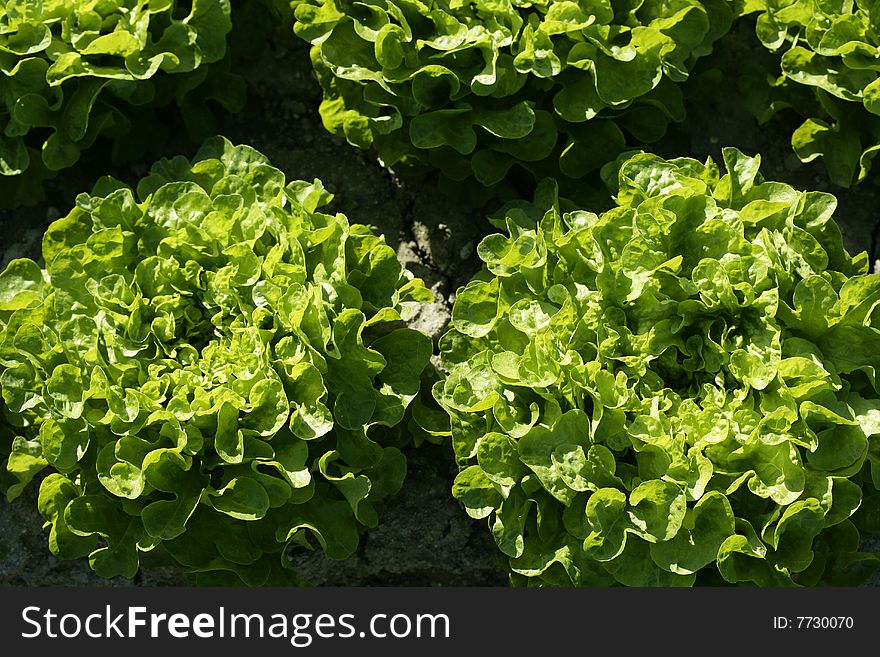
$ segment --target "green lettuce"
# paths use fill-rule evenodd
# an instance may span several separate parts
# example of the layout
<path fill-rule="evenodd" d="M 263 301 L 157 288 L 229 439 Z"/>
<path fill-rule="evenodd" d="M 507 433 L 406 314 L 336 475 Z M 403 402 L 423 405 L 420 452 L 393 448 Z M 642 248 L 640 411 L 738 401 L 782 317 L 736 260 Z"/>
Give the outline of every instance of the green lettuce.
<path fill-rule="evenodd" d="M 230 0 L 149 0 L 93 0 L 73 2 L 69 0 L 1 0 L 0 9 L 0 181 L 10 190 L 24 173 L 44 175 L 75 165 L 81 153 L 101 135 L 119 139 L 129 133 L 131 108 L 176 103 L 191 114 L 209 97 L 233 110 L 243 104 L 243 83 L 222 72 L 204 88 L 195 91 L 208 80 L 209 64 L 222 60 L 226 53 L 226 37 L 232 28 Z M 198 117 L 186 116 L 193 126 L 201 121 Z"/>
<path fill-rule="evenodd" d="M 757 89 L 763 98 L 758 113 L 765 119 L 781 109 L 791 108 L 805 119 L 790 137 L 797 156 L 805 163 L 821 157 L 833 181 L 843 187 L 864 180 L 880 147 L 880 11 L 875 2 L 832 0 L 750 0 L 748 11 L 758 11 L 756 33 L 767 49 L 780 54 L 779 76 L 764 72 L 764 81 L 751 76 L 747 92 L 754 97 Z"/>
<path fill-rule="evenodd" d="M 67 559 L 87 556 L 94 571 L 104 577 L 135 575 L 143 553 L 152 552 L 212 581 L 241 581 L 253 585 L 290 580 L 286 547 L 320 547 L 332 559 L 346 558 L 357 548 L 360 529 L 377 525 L 383 499 L 400 488 L 406 470 L 399 427 L 432 351 L 429 337 L 402 325 L 433 295 L 398 262 L 394 250 L 368 228 L 317 210 L 332 199 L 319 182 L 289 181 L 255 150 L 217 138 L 206 143 L 192 162 L 181 157 L 159 161 L 135 191 L 107 177 L 89 194 L 81 194 L 72 213 L 50 225 L 42 244 L 43 262 L 14 259 L 0 276 L 0 383 L 2 415 L 0 483 L 11 500 L 44 468 L 38 499 L 53 553 Z"/>
<path fill-rule="evenodd" d="M 434 396 L 450 416 L 452 440 L 460 469 L 452 491 L 473 518 L 486 518 L 499 548 L 508 558 L 513 582 L 540 585 L 688 586 L 693 584 L 798 585 L 857 583 L 879 567 L 878 555 L 859 553 L 860 538 L 877 530 L 880 467 L 880 276 L 867 274 L 867 255 L 848 256 L 832 216 L 837 200 L 827 193 L 802 192 L 759 176 L 759 158 L 724 149 L 725 174 L 712 162 L 632 154 L 606 171 L 617 205 L 603 214 L 561 207 L 553 181 L 542 183 L 534 203 L 511 203 L 495 220 L 506 232 L 488 236 L 478 245 L 484 271 L 457 293 L 450 330 L 439 341 L 446 379 L 434 385 Z"/>
<path fill-rule="evenodd" d="M 468 3 L 445 0 L 379 0 L 367 3 L 344 0 L 295 0 L 295 33 L 312 44 L 312 62 L 325 94 L 319 110 L 326 128 L 359 148 L 375 148 L 386 165 L 428 164 L 456 181 L 472 178 L 489 187 L 503 180 L 515 164 L 536 176 L 557 175 L 578 179 L 618 156 L 627 143 L 652 143 L 662 137 L 669 121 L 683 121 L 684 109 L 677 83 L 686 79 L 693 60 L 711 51 L 712 43 L 727 31 L 739 4 L 726 0 L 629 1 L 625 2 L 554 0 L 479 2 Z"/>

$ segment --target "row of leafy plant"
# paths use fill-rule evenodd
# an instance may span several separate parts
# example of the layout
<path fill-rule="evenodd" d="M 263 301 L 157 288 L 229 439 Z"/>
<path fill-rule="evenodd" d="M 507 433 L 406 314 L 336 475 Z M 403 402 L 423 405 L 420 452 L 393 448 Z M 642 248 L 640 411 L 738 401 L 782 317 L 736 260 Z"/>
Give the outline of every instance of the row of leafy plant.
<path fill-rule="evenodd" d="M 805 162 L 822 156 L 832 179 L 841 186 L 864 179 L 880 145 L 877 11 L 873 3 L 836 0 L 674 0 L 556 0 L 540 2 L 459 3 L 447 1 L 383 0 L 367 3 L 344 0 L 295 0 L 295 33 L 312 44 L 312 63 L 326 95 L 320 109 L 326 128 L 361 148 L 374 148 L 388 167 L 436 167 L 452 180 L 473 179 L 486 186 L 504 185 L 512 169 L 537 181 L 544 177 L 579 180 L 632 147 L 643 148 L 662 139 L 670 122 L 682 122 L 686 115 L 681 87 L 698 59 L 707 57 L 736 21 L 756 21 L 756 34 L 767 49 L 778 54 L 771 71 L 754 61 L 741 62 L 748 83 L 739 87 L 748 105 L 762 121 L 782 110 L 798 112 L 806 119 L 791 137 L 796 154 Z M 111 141 L 117 158 L 136 158 L 165 126 L 153 119 L 156 110 L 174 104 L 197 142 L 210 135 L 210 103 L 236 112 L 244 103 L 244 81 L 236 72 L 235 61 L 262 46 L 265 16 L 276 10 L 290 20 L 285 0 L 106 1 L 7 0 L 0 4 L 0 186 L 6 206 L 37 199 L 41 182 L 53 172 L 69 168 L 98 138 Z"/>
<path fill-rule="evenodd" d="M 833 180 L 842 186 L 864 179 L 880 145 L 877 11 L 873 3 L 836 0 L 673 0 L 556 0 L 540 2 L 459 3 L 446 1 L 386 0 L 366 3 L 343 0 L 293 0 L 295 34 L 313 44 L 312 61 L 325 95 L 320 111 L 327 129 L 361 148 L 374 148 L 388 167 L 429 166 L 456 180 L 473 179 L 488 187 L 509 181 L 511 168 L 536 180 L 546 177 L 580 180 L 631 147 L 643 148 L 662 139 L 669 123 L 685 120 L 682 84 L 698 59 L 708 56 L 736 21 L 755 19 L 759 42 L 778 55 L 773 71 L 752 62 L 742 62 L 748 84 L 740 86 L 749 107 L 764 121 L 783 108 L 806 118 L 791 138 L 796 154 L 805 162 L 822 156 Z M 109 139 L 118 158 L 136 158 L 165 126 L 153 119 L 156 110 L 175 104 L 194 139 L 201 142 L 211 131 L 210 103 L 235 112 L 244 104 L 245 82 L 236 72 L 235 61 L 263 45 L 266 16 L 274 10 L 290 20 L 285 0 L 231 0 L 66 2 L 57 0 L 7 0 L 0 4 L 0 186 L 6 206 L 34 200 L 45 177 L 76 164 L 81 152 L 100 138 Z"/>
<path fill-rule="evenodd" d="M 0 276 L 1 486 L 11 500 L 39 475 L 39 502 L 54 555 L 88 559 L 100 576 L 133 576 L 145 555 L 162 554 L 202 582 L 286 583 L 298 581 L 286 554 L 291 545 L 320 546 L 330 558 L 346 558 L 357 548 L 359 531 L 377 525 L 383 500 L 402 486 L 411 424 L 451 442 L 460 470 L 452 492 L 474 518 L 486 518 L 515 583 L 535 585 L 852 584 L 880 568 L 878 555 L 859 552 L 862 538 L 880 530 L 880 276 L 868 273 L 867 257 L 847 255 L 833 216 L 835 197 L 762 180 L 758 159 L 725 148 L 723 173 L 711 160 L 669 159 L 630 150 L 660 140 L 668 122 L 684 119 L 681 82 L 741 16 L 758 12 L 757 32 L 769 49 L 784 49 L 781 74 L 765 96 L 813 87 L 815 104 L 792 103 L 800 111 L 841 106 L 828 95 L 872 113 L 872 3 L 601 0 L 484 3 L 294 1 L 295 33 L 312 43 L 311 58 L 325 95 L 320 110 L 326 127 L 396 168 L 428 167 L 506 195 L 516 167 L 536 183 L 534 202 L 511 201 L 491 218 L 501 231 L 478 244 L 484 268 L 456 297 L 432 396 L 443 413 L 430 413 L 430 337 L 402 325 L 434 297 L 371 229 L 319 210 L 330 200 L 320 182 L 289 181 L 258 152 L 216 137 L 193 158 L 161 159 L 135 189 L 105 177 L 44 234 L 41 260 L 14 259 Z M 27 180 L 39 166 L 63 170 L 111 123 L 124 133 L 127 106 L 185 100 L 191 92 L 229 81 L 225 40 L 243 3 L 216 1 L 11 2 L 0 7 L 0 83 L 6 102 L 2 171 L 11 180 Z M 794 146 L 804 160 L 823 154 L 835 179 L 833 163 L 856 157 L 865 176 L 873 147 L 856 112 L 826 129 L 862 149 L 843 151 L 821 130 L 799 127 Z M 611 209 L 592 213 L 576 190 L 601 169 Z"/>

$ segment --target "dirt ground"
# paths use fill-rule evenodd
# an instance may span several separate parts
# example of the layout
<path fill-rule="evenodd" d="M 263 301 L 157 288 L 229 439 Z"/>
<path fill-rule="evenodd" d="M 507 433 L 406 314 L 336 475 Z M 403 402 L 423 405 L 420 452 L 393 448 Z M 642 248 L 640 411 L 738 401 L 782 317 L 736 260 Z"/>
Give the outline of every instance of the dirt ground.
<path fill-rule="evenodd" d="M 374 225 L 397 251 L 400 259 L 435 292 L 436 302 L 424 309 L 413 324 L 437 339 L 447 323 L 455 292 L 480 268 L 475 246 L 492 228 L 479 213 L 439 192 L 431 179 L 398 176 L 382 167 L 371 154 L 360 151 L 324 131 L 316 110 L 322 93 L 311 75 L 307 47 L 285 31 L 274 35 L 260 60 L 247 73 L 251 87 L 245 111 L 222 120 L 221 132 L 235 143 L 248 143 L 262 152 L 291 179 L 320 179 L 336 196 L 331 209 L 345 213 L 351 221 Z M 295 554 L 298 568 L 316 585 L 506 586 L 506 570 L 484 521 L 472 521 L 448 492 L 456 471 L 448 446 L 425 445 L 407 450 L 408 476 L 401 493 L 388 501 L 379 527 L 364 534 L 357 554 L 344 562 L 333 562 L 316 553 Z M 720 147 L 734 144 L 747 153 L 761 152 L 765 178 L 788 181 L 800 188 L 833 191 L 839 199 L 838 219 L 851 252 L 868 250 L 874 263 L 879 185 L 871 180 L 851 189 L 832 188 L 820 164 L 802 165 L 793 154 L 788 143 L 794 117 L 783 116 L 762 127 L 741 107 L 722 95 L 690 108 L 687 123 L 673 130 L 661 154 L 720 159 Z M 106 581 L 93 575 L 85 561 L 60 562 L 48 552 L 33 488 L 13 503 L 0 502 L 0 585 L 107 585 Z M 0 270 L 12 257 L 39 257 L 39 240 L 49 222 L 67 213 L 77 192 L 88 190 L 97 176 L 107 173 L 107 159 L 98 151 L 86 153 L 75 169 L 48 187 L 46 201 L 33 207 L 0 212 Z M 118 580 L 113 585 L 173 585 L 186 583 L 174 570 L 143 568 L 134 581 Z M 132 184 L 150 167 L 148 160 L 112 168 L 110 173 Z M 166 155 L 192 155 L 197 147 L 192 144 L 155 144 Z M 760 47 L 743 33 L 738 48 Z"/>

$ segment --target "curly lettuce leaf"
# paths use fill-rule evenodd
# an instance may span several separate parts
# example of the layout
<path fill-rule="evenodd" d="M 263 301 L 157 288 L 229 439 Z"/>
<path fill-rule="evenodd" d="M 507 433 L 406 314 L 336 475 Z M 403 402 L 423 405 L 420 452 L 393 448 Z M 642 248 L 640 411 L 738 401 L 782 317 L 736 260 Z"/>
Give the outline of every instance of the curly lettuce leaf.
<path fill-rule="evenodd" d="M 762 178 L 759 158 L 724 149 L 724 171 L 713 163 L 632 153 L 604 171 L 617 203 L 601 215 L 578 209 L 562 212 L 553 181 L 542 182 L 534 204 L 512 203 L 494 220 L 505 232 L 485 237 L 478 249 L 485 271 L 457 293 L 450 331 L 439 342 L 447 377 L 433 386 L 434 397 L 447 413 L 460 471 L 452 491 L 473 518 L 486 518 L 500 550 L 508 557 L 513 580 L 546 585 L 674 586 L 716 581 L 759 586 L 854 582 L 880 567 L 876 555 L 859 553 L 856 518 L 871 518 L 876 506 L 880 404 L 879 276 L 867 273 L 867 257 L 846 254 L 833 214 L 837 202 L 829 193 L 803 192 Z"/>
<path fill-rule="evenodd" d="M 98 575 L 133 577 L 143 551 L 166 550 L 188 573 L 224 573 L 252 585 L 277 580 L 287 566 L 287 547 L 320 545 L 331 558 L 343 559 L 356 549 L 360 529 L 377 525 L 383 499 L 401 488 L 406 467 L 394 433 L 417 392 L 432 349 L 430 337 L 400 325 L 434 296 L 397 261 L 394 250 L 367 228 L 319 210 L 332 198 L 319 182 L 289 181 L 257 151 L 216 138 L 207 142 L 191 162 L 182 157 L 158 162 L 135 191 L 112 179 L 102 179 L 91 194 L 81 194 L 72 213 L 52 224 L 44 235 L 41 263 L 15 259 L 0 276 L 0 394 L 7 428 L 2 435 L 4 493 L 11 499 L 42 469 L 52 473 L 42 481 L 40 508 L 50 529 L 50 549 L 63 559 L 87 556 Z"/>

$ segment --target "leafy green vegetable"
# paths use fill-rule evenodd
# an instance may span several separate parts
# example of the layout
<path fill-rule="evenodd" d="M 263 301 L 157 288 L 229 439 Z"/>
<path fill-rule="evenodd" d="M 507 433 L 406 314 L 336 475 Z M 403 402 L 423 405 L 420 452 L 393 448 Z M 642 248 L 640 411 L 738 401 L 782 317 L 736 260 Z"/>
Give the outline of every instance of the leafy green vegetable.
<path fill-rule="evenodd" d="M 767 80 L 750 80 L 751 94 L 758 90 L 764 98 L 758 113 L 768 116 L 783 108 L 792 108 L 806 119 L 792 134 L 791 143 L 798 157 L 805 162 L 821 157 L 833 181 L 843 186 L 864 180 L 880 147 L 880 36 L 877 25 L 880 20 L 880 9 L 872 2 L 851 2 L 820 0 L 751 0 L 749 11 L 758 10 L 756 33 L 765 47 L 781 54 L 780 74 Z M 813 92 L 805 98 L 797 88 L 804 87 Z"/>
<path fill-rule="evenodd" d="M 208 64 L 222 60 L 226 52 L 226 38 L 232 27 L 230 0 L 150 0 L 94 0 L 75 2 L 68 0 L 3 0 L 0 5 L 0 172 L 8 189 L 18 181 L 9 178 L 45 168 L 43 175 L 72 166 L 99 135 L 118 137 L 128 134 L 132 106 L 156 107 L 175 102 L 190 113 L 184 115 L 194 127 L 201 121 L 193 114 L 207 97 L 232 109 L 243 104 L 243 81 L 219 71 L 203 90 L 194 91 L 208 80 Z"/>
<path fill-rule="evenodd" d="M 374 147 L 387 166 L 419 162 L 441 169 L 450 179 L 461 180 L 472 177 L 488 187 L 501 181 L 516 164 L 538 175 L 560 175 L 578 179 L 616 157 L 631 138 L 642 144 L 662 138 L 667 122 L 683 120 L 684 110 L 676 83 L 684 80 L 694 59 L 711 51 L 712 43 L 728 30 L 738 4 L 731 0 L 647 2 L 574 1 L 570 0 L 451 2 L 447 0 L 381 0 L 365 3 L 342 0 L 295 0 L 296 34 L 313 44 L 312 60 L 325 94 L 320 110 L 326 128 L 361 148 Z"/>
<path fill-rule="evenodd" d="M 439 341 L 447 378 L 434 386 L 434 396 L 451 417 L 451 434 L 460 469 L 453 492 L 474 518 L 488 518 L 495 540 L 509 560 L 513 580 L 541 584 L 672 586 L 719 582 L 762 585 L 853 584 L 880 566 L 878 555 L 858 553 L 859 531 L 875 517 L 880 468 L 880 276 L 867 274 L 867 255 L 848 256 L 832 216 L 837 201 L 830 194 L 800 191 L 760 177 L 759 160 L 725 148 L 723 176 L 714 163 L 635 154 L 605 171 L 617 206 L 599 215 L 578 209 L 562 213 L 552 180 L 542 184 L 534 204 L 512 203 L 496 220 L 507 232 L 486 237 L 478 246 L 484 272 L 457 293 L 450 331 Z"/>
<path fill-rule="evenodd" d="M 133 577 L 142 552 L 164 550 L 189 572 L 235 577 L 251 585 L 284 580 L 285 547 L 318 543 L 334 560 L 349 556 L 357 546 L 359 528 L 376 526 L 383 498 L 399 490 L 406 470 L 397 430 L 431 354 L 430 338 L 400 325 L 433 295 L 396 261 L 395 251 L 366 227 L 317 210 L 331 199 L 319 181 L 286 183 L 284 175 L 253 149 L 217 138 L 206 143 L 192 163 L 181 157 L 158 162 L 134 192 L 114 179 L 102 179 L 91 195 L 81 194 L 72 213 L 51 225 L 43 240 L 44 264 L 14 259 L 0 276 L 0 403 L 7 425 L 0 433 L 0 451 L 6 455 L 0 478 L 11 499 L 44 467 L 52 469 L 40 487 L 40 511 L 46 517 L 51 551 L 64 559 L 86 556 L 99 575 Z"/>

